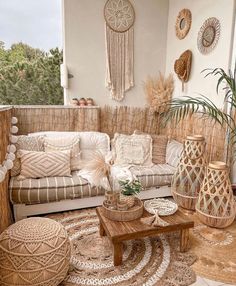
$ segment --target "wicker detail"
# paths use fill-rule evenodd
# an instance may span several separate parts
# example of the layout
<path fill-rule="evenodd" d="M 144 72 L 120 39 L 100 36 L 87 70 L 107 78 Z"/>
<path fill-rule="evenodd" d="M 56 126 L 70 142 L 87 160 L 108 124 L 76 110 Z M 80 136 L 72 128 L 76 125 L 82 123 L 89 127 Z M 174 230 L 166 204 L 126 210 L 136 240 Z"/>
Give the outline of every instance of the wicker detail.
<path fill-rule="evenodd" d="M 198 194 L 200 190 L 200 185 L 203 181 L 206 163 L 205 152 L 205 142 L 204 137 L 198 135 L 193 136 L 187 136 L 184 145 L 184 150 L 181 157 L 180 162 L 174 175 L 172 181 L 171 191 L 174 198 L 178 205 L 182 207 L 187 209 L 194 210 Z"/>
<path fill-rule="evenodd" d="M 128 207 L 128 208 L 132 208 L 135 204 L 135 199 L 137 198 L 133 195 L 128 195 L 130 196 L 123 195 L 121 192 L 120 197 L 120 201 L 126 203 Z"/>
<path fill-rule="evenodd" d="M 191 27 L 192 19 L 192 15 L 190 10 L 188 9 L 182 9 L 179 13 L 176 20 L 175 28 L 176 32 L 176 36 L 180 39 L 184 39 L 188 33 Z M 184 23 L 184 24 L 181 23 L 185 22 Z"/>
<path fill-rule="evenodd" d="M 181 54 L 180 58 L 176 60 L 174 65 L 174 69 L 179 79 L 183 82 L 187 82 L 189 79 L 191 69 L 192 57 L 192 53 L 190 50 L 186 50 L 183 54 Z"/>
<path fill-rule="evenodd" d="M 236 207 L 234 200 L 233 194 L 229 177 L 229 172 L 227 167 L 225 163 L 216 161 L 209 164 L 206 173 L 203 183 L 200 190 L 198 200 L 196 206 L 197 215 L 202 222 L 210 226 L 219 228 L 223 228 L 229 226 L 233 221 L 235 217 Z"/>
<path fill-rule="evenodd" d="M 13 285 L 47 286 L 57 286 L 65 277 L 69 268 L 70 252 L 70 245 L 67 233 L 61 224 L 47 218 L 29 218 L 15 223 L 2 233 L 0 237 L 0 265 L 1 285 L 15 286 Z"/>

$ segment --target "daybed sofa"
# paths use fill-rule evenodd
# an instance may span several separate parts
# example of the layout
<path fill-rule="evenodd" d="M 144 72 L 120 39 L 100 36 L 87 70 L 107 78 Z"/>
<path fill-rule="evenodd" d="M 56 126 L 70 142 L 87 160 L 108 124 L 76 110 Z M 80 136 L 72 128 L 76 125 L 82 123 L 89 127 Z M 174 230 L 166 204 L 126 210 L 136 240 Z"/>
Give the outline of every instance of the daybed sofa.
<path fill-rule="evenodd" d="M 19 180 L 17 176 L 11 176 L 9 187 L 11 201 L 13 205 L 15 220 L 17 221 L 28 216 L 76 209 L 101 205 L 104 199 L 105 190 L 100 187 L 91 186 L 87 180 L 79 176 L 77 171 L 72 171 L 72 177 L 58 177 L 30 178 Z M 152 166 L 133 166 L 129 169 L 140 181 L 144 189 L 139 196 L 143 199 L 170 196 L 170 187 L 171 179 L 179 160 L 180 154 L 182 150 L 182 144 L 172 140 L 168 142 L 166 149 L 166 162 L 163 164 L 155 164 Z M 107 134 L 98 132 L 39 132 L 28 135 L 32 137 L 42 136 L 49 138 L 66 138 L 67 136 L 78 135 L 80 139 L 80 153 L 81 167 L 91 158 L 91 153 L 96 150 L 105 155 L 110 151 L 110 139 Z"/>

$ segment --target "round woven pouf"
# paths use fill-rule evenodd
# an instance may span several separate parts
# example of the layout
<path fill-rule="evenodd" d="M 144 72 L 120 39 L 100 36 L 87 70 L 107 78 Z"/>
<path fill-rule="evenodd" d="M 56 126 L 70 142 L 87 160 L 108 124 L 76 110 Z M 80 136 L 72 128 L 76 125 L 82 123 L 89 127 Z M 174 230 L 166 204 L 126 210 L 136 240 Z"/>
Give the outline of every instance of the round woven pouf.
<path fill-rule="evenodd" d="M 60 284 L 65 278 L 69 268 L 70 252 L 70 244 L 67 233 L 61 224 L 53 220 L 46 218 L 40 218 L 30 218 L 22 220 L 12 225 L 0 235 L 0 285 L 6 285 L 11 286 L 15 285 L 48 286 L 55 286 Z"/>

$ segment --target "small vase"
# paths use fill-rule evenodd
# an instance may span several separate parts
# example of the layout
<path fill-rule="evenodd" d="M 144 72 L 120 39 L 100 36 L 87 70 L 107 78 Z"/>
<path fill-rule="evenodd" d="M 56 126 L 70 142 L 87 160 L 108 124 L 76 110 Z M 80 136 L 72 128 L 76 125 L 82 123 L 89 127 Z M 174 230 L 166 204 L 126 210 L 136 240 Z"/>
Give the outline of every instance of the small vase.
<path fill-rule="evenodd" d="M 121 192 L 120 197 L 120 202 L 125 202 L 127 204 L 128 208 L 130 208 L 134 206 L 135 204 L 135 198 L 137 198 L 133 195 L 123 195 Z"/>
<path fill-rule="evenodd" d="M 109 207 L 114 208 L 117 206 L 117 203 L 119 199 L 119 193 L 117 192 L 110 191 L 106 191 L 105 194 L 105 205 Z"/>

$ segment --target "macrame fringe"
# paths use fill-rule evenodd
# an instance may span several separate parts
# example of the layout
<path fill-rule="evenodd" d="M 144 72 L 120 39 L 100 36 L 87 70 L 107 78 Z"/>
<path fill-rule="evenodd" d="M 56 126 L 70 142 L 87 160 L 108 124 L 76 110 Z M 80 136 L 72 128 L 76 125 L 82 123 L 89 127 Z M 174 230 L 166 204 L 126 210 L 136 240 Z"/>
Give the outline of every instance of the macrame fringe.
<path fill-rule="evenodd" d="M 113 31 L 108 25 L 105 26 L 106 32 L 106 87 L 110 90 L 112 98 L 118 101 L 122 101 L 124 98 L 125 92 L 134 86 L 133 66 L 134 50 L 134 45 L 133 38 L 134 30 L 132 26 L 128 31 L 122 33 Z"/>
<path fill-rule="evenodd" d="M 156 214 L 150 217 L 141 218 L 140 221 L 144 224 L 155 227 L 164 226 L 166 226 L 170 224 L 168 223 L 159 217 L 159 216 L 156 212 Z"/>

